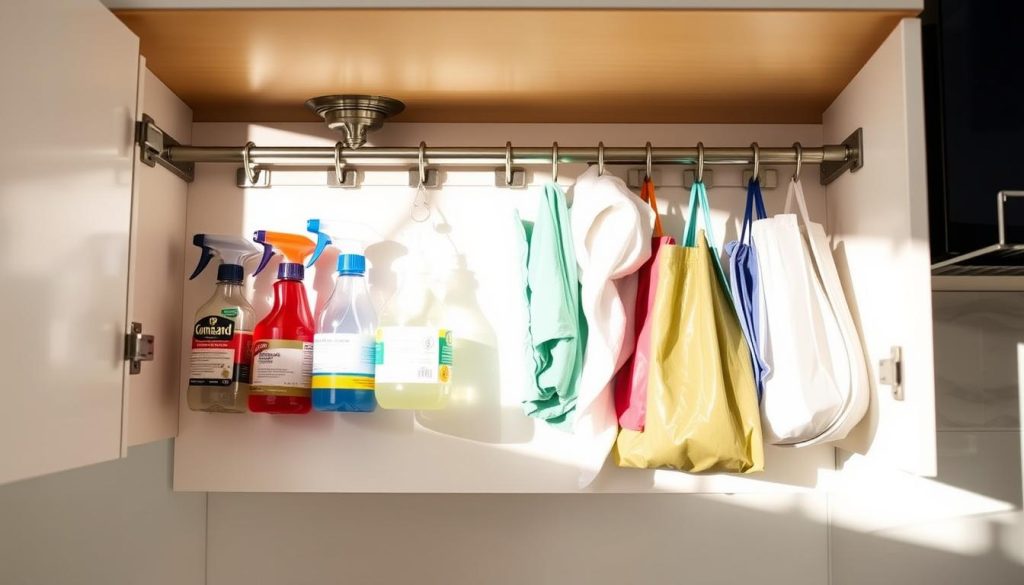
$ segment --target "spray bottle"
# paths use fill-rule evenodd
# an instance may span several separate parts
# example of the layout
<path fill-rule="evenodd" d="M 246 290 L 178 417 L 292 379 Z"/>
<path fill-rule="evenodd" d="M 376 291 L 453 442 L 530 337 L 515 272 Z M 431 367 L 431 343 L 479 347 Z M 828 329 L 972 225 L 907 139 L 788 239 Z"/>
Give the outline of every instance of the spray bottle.
<path fill-rule="evenodd" d="M 317 235 L 317 246 L 308 265 L 313 264 L 328 244 L 333 244 L 341 250 L 337 263 L 338 277 L 333 292 L 317 318 L 317 330 L 314 340 L 312 387 L 313 408 L 320 411 L 359 412 L 372 412 L 377 407 L 374 391 L 376 313 L 366 285 L 365 247 L 373 232 L 360 224 L 348 222 L 329 222 L 312 218 L 307 224 L 307 230 Z"/>
<path fill-rule="evenodd" d="M 244 273 L 243 264 L 249 258 L 260 254 L 259 248 L 245 238 L 227 235 L 195 234 L 193 244 L 201 248 L 202 253 L 190 280 L 202 273 L 216 255 L 221 259 L 217 274 L 217 285 L 213 296 L 197 310 L 193 328 L 187 401 L 190 409 L 197 411 L 235 413 L 245 413 L 251 380 L 252 330 L 255 320 L 254 309 L 244 296 L 243 285 Z"/>
<path fill-rule="evenodd" d="M 302 280 L 304 275 L 303 260 L 313 251 L 315 244 L 304 236 L 286 233 L 260 230 L 255 232 L 254 241 L 264 246 L 264 254 L 254 276 L 264 269 L 276 250 L 286 256 L 278 269 L 278 279 L 274 284 L 274 303 L 270 313 L 257 324 L 253 332 L 253 369 L 249 405 L 250 411 L 277 414 L 305 414 L 311 409 L 310 383 L 315 326 Z"/>

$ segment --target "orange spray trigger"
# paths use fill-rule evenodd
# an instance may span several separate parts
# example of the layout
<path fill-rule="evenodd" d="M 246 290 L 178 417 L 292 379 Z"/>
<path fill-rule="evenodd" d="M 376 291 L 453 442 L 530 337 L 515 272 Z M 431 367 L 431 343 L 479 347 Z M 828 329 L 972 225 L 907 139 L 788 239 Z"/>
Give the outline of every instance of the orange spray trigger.
<path fill-rule="evenodd" d="M 275 250 L 285 256 L 288 264 L 297 264 L 301 268 L 304 261 L 316 248 L 316 243 L 306 237 L 301 235 L 282 232 L 260 230 L 255 232 L 253 240 L 264 247 L 264 255 L 254 275 L 259 274 L 269 262 Z M 292 277 L 303 278 L 301 269 L 297 271 L 292 270 Z M 279 274 L 279 278 L 285 277 Z M 282 264 L 282 269 L 286 265 Z"/>

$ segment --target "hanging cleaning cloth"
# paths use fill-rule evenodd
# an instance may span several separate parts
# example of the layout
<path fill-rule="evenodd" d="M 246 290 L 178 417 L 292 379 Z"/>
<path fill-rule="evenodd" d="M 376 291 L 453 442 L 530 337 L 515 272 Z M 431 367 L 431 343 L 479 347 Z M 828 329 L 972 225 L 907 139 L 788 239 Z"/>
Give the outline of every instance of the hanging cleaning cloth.
<path fill-rule="evenodd" d="M 770 373 L 770 368 L 765 360 L 766 314 L 758 271 L 756 251 L 752 244 L 751 227 L 753 221 L 767 218 L 759 180 L 753 178 L 748 181 L 746 206 L 739 240 L 730 242 L 726 245 L 725 249 L 729 256 L 729 270 L 732 299 L 735 306 L 746 341 L 750 350 L 759 400 L 763 394 L 764 382 Z"/>
<path fill-rule="evenodd" d="M 643 431 L 647 404 L 647 389 L 650 358 L 650 335 L 652 324 L 649 315 L 654 303 L 658 279 L 658 255 L 663 246 L 675 245 L 675 239 L 670 236 L 664 236 L 658 210 L 654 184 L 649 178 L 645 178 L 641 189 L 640 198 L 649 203 L 655 216 L 654 233 L 651 245 L 651 256 L 637 272 L 637 289 L 634 324 L 635 330 L 635 349 L 616 376 L 614 393 L 616 412 L 620 427 Z"/>
<path fill-rule="evenodd" d="M 635 308 L 637 279 L 635 273 L 650 257 L 654 213 L 646 203 L 631 192 L 622 180 L 610 174 L 600 175 L 598 167 L 592 167 L 579 177 L 574 187 L 571 223 L 582 286 L 581 296 L 583 309 L 588 325 L 588 334 L 574 428 L 581 452 L 580 487 L 589 485 L 601 469 L 615 441 L 618 429 L 613 396 L 613 377 L 633 350 L 634 336 L 632 328 Z"/>
<path fill-rule="evenodd" d="M 523 230 L 529 239 L 526 262 L 527 298 L 529 305 L 529 323 L 534 367 L 532 384 L 528 385 L 523 407 L 527 415 L 558 425 L 566 422 L 576 407 L 583 364 L 583 353 L 586 340 L 586 326 L 581 315 L 580 284 L 565 195 L 556 183 L 547 183 L 532 230 Z"/>

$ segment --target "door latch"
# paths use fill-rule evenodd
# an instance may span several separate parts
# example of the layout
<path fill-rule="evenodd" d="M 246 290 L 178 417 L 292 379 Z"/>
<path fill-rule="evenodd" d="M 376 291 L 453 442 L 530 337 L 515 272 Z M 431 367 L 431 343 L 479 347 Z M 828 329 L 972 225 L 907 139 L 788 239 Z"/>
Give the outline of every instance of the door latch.
<path fill-rule="evenodd" d="M 141 372 L 141 362 L 146 361 L 152 361 L 154 358 L 154 336 L 142 334 L 142 324 L 134 321 L 131 325 L 131 332 L 125 335 L 125 360 L 129 362 L 129 374 L 136 375 Z"/>
<path fill-rule="evenodd" d="M 902 360 L 902 348 L 894 345 L 891 349 L 891 354 L 889 359 L 884 359 L 879 361 L 879 382 L 884 385 L 891 386 L 892 395 L 895 400 L 900 401 L 904 400 L 903 383 Z"/>

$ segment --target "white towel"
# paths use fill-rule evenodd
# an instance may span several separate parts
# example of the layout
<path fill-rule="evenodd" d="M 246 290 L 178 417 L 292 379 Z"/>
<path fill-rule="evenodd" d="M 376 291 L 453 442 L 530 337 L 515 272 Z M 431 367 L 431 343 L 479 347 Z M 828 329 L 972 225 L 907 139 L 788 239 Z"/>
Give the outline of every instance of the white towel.
<path fill-rule="evenodd" d="M 614 376 L 633 349 L 632 327 L 637 283 L 635 273 L 650 257 L 654 215 L 648 204 L 631 192 L 622 180 L 610 174 L 599 176 L 597 167 L 593 166 L 579 177 L 573 189 L 573 202 L 570 212 L 570 221 L 582 287 L 581 302 L 588 329 L 588 335 L 577 403 L 574 430 L 580 449 L 580 488 L 588 486 L 600 471 L 615 441 L 618 429 L 612 392 Z"/>

